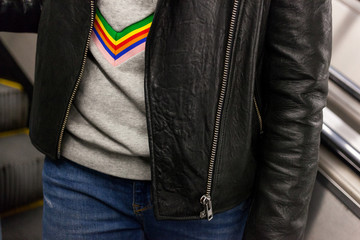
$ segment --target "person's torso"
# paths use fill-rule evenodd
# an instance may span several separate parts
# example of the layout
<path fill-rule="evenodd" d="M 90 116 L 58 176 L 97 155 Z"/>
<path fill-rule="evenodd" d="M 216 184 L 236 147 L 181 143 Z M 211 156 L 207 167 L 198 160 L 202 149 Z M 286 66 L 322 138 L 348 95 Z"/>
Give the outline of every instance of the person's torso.
<path fill-rule="evenodd" d="M 204 207 L 199 200 L 206 192 L 210 162 L 214 159 L 211 191 L 215 212 L 223 211 L 245 199 L 251 192 L 256 167 L 255 154 L 260 125 L 253 102 L 255 81 L 258 76 L 262 45 L 264 24 L 268 6 L 266 2 L 258 0 L 235 5 L 232 1 L 209 0 L 185 1 L 159 0 L 146 45 L 145 56 L 145 101 L 151 163 L 153 197 L 155 214 L 160 219 L 169 219 L 198 218 Z M 65 1 L 46 0 L 44 4 L 39 29 L 36 77 L 30 135 L 35 145 L 50 157 L 55 158 L 61 153 L 63 130 L 66 125 L 67 111 L 72 105 L 71 99 L 75 97 L 77 84 L 83 80 L 83 60 L 91 34 L 90 30 L 95 14 L 95 1 Z M 57 56 L 52 55 L 51 50 L 57 51 Z M 58 19 L 63 19 L 62 24 L 58 24 Z M 57 39 L 58 34 L 65 38 Z"/>
<path fill-rule="evenodd" d="M 62 154 L 67 158 L 80 164 L 102 172 L 119 177 L 142 180 L 150 180 L 150 171 L 149 150 L 145 111 L 144 78 L 145 63 L 144 54 L 146 40 L 151 24 L 156 1 L 152 0 L 131 1 L 127 0 L 98 0 L 97 4 L 93 30 L 89 46 L 89 52 L 83 75 L 72 106 L 64 135 Z"/>

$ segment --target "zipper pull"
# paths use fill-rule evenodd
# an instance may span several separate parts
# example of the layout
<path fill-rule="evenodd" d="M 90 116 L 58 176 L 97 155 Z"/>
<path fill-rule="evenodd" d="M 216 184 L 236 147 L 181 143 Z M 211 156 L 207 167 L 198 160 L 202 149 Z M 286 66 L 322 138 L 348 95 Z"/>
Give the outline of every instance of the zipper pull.
<path fill-rule="evenodd" d="M 203 206 L 204 204 L 204 210 L 200 212 L 200 218 L 207 218 L 209 222 L 210 221 L 213 219 L 213 215 L 212 204 L 211 197 L 209 196 L 204 195 L 200 198 L 200 202 Z"/>

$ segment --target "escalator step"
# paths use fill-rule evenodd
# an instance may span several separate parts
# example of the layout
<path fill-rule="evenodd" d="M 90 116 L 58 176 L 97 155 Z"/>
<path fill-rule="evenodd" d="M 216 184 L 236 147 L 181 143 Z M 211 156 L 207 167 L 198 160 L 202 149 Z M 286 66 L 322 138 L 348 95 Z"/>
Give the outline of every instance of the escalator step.
<path fill-rule="evenodd" d="M 33 147 L 27 134 L 18 134 L 13 136 L 1 137 L 0 141 L 0 213 L 11 209 L 34 201 L 42 198 L 42 190 L 41 175 L 44 156 Z"/>
<path fill-rule="evenodd" d="M 6 83 L 6 80 L 0 79 L 0 131 L 6 131 L 27 127 L 28 111 L 28 105 L 29 107 L 28 99 L 26 95 L 22 90 L 15 87 L 9 84 L 5 85 L 4 82 Z"/>

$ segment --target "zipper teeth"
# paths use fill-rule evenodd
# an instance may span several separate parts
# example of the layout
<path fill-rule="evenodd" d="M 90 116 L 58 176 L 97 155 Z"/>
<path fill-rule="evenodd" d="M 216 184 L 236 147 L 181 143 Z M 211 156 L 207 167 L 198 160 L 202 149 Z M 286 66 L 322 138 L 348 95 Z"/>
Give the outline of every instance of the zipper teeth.
<path fill-rule="evenodd" d="M 224 65 L 224 69 L 221 87 L 219 99 L 217 109 L 215 121 L 214 132 L 213 140 L 211 150 L 210 160 L 207 179 L 206 196 L 210 198 L 214 166 L 217 146 L 218 145 L 219 133 L 221 118 L 222 111 L 224 103 L 225 93 L 226 92 L 228 75 L 230 62 L 231 51 L 233 40 L 235 24 L 237 12 L 238 10 L 239 0 L 235 0 L 233 7 L 229 30 L 228 40 L 226 48 Z"/>
<path fill-rule="evenodd" d="M 256 98 L 255 97 L 253 98 L 256 111 L 259 122 L 260 128 L 260 134 L 264 133 L 263 132 L 263 124 L 261 115 L 257 102 Z"/>
<path fill-rule="evenodd" d="M 88 51 L 91 38 L 91 35 L 94 22 L 94 4 L 95 6 L 94 0 L 90 0 L 91 10 L 91 23 L 89 32 L 85 48 L 85 52 L 83 58 L 82 64 L 79 75 L 68 104 L 65 117 L 62 126 L 59 139 L 57 155 L 59 159 L 60 158 L 60 154 L 63 136 L 65 128 L 69 115 L 71 106 L 75 97 L 75 95 L 79 86 L 84 70 Z"/>

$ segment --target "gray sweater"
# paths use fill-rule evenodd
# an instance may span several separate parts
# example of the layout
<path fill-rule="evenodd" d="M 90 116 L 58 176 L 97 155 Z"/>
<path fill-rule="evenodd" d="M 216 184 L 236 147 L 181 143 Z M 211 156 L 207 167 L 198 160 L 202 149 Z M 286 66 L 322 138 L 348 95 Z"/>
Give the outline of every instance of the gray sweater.
<path fill-rule="evenodd" d="M 106 51 L 105 45 L 101 45 L 101 40 L 106 41 L 98 26 L 106 28 L 106 23 L 98 16 L 95 20 L 95 27 L 89 47 L 89 55 L 85 66 L 85 70 L 73 103 L 66 128 L 62 152 L 63 156 L 79 164 L 104 173 L 119 177 L 132 179 L 145 180 L 151 180 L 150 169 L 148 139 L 145 112 L 144 87 L 144 45 L 138 46 L 128 53 L 121 57 L 122 61 L 115 66 L 109 60 L 109 55 Z M 156 0 L 97 0 L 97 6 L 102 16 L 114 32 L 120 32 L 125 28 L 144 19 L 154 12 Z"/>

